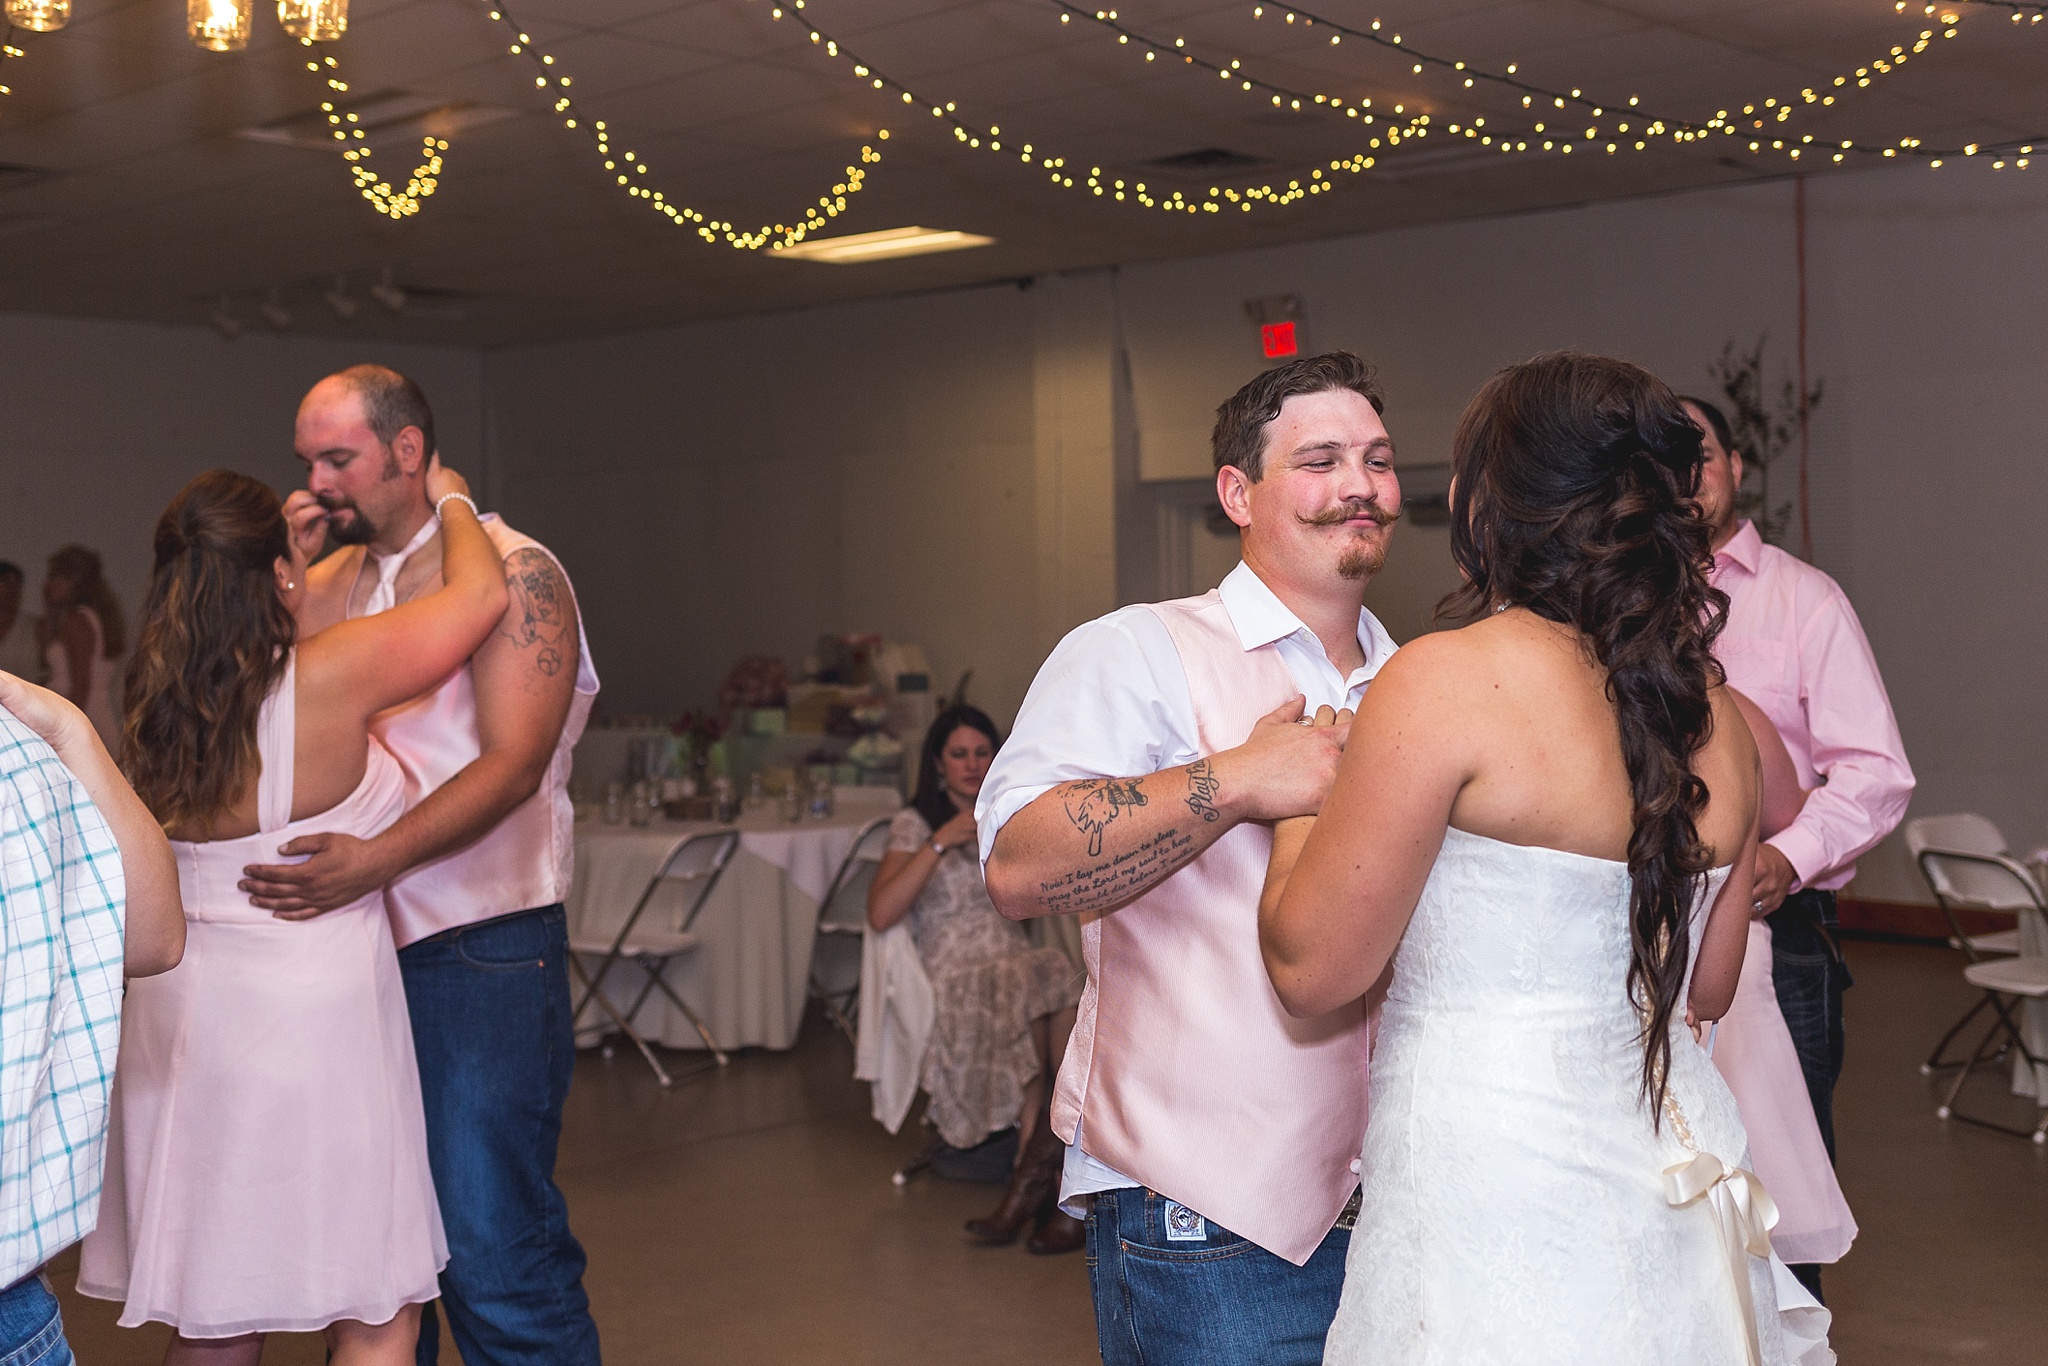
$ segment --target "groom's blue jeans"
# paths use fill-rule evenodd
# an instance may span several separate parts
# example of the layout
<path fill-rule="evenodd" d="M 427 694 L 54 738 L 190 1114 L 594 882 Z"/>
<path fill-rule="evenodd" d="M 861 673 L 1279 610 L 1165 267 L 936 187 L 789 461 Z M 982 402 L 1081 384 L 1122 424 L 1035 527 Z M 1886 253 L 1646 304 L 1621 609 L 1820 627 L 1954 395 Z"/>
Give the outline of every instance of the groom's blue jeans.
<path fill-rule="evenodd" d="M 565 1202 L 553 1179 L 562 1114 L 573 1067 L 565 914 L 559 904 L 470 925 L 409 945 L 399 955 L 419 1064 L 431 1168 L 446 1229 L 451 1260 L 440 1275 L 441 1307 L 466 1366 L 598 1366 L 598 1336 L 581 1282 L 586 1256 L 568 1228 Z M 430 1303 L 423 1317 L 417 1362 L 429 1366 L 438 1361 L 439 1319 Z"/>
<path fill-rule="evenodd" d="M 1103 1362 L 1113 1366 L 1318 1366 L 1341 1295 L 1350 1230 L 1334 1228 L 1302 1268 L 1210 1222 L 1201 1241 L 1167 1239 L 1165 1197 L 1136 1187 L 1096 1193 L 1087 1223 L 1087 1260 Z"/>

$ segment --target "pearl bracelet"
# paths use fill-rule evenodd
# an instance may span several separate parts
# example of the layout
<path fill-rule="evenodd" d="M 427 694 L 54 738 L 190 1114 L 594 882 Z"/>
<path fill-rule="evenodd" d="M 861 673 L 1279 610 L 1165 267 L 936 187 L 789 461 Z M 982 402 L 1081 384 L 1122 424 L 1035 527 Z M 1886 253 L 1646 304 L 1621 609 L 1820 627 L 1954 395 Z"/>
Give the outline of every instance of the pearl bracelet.
<path fill-rule="evenodd" d="M 480 511 L 475 502 L 469 495 L 458 492 L 451 492 L 444 495 L 435 502 L 434 509 L 437 519 L 440 515 L 442 506 L 450 500 L 459 500 L 468 506 L 474 515 L 480 517 Z"/>

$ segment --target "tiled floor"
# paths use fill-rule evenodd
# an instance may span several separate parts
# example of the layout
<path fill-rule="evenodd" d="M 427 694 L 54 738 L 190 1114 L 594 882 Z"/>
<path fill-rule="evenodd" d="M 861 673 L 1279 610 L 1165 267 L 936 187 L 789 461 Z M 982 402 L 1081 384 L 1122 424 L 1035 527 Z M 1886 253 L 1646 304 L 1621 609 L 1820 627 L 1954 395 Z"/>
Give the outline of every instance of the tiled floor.
<path fill-rule="evenodd" d="M 866 1088 L 850 1081 L 851 1048 L 815 1020 L 793 1053 L 745 1055 L 724 1073 L 690 1079 L 665 1094 L 633 1055 L 583 1058 L 571 1102 L 560 1176 L 590 1256 L 589 1289 L 612 1366 L 669 1366 L 684 1363 L 1086 1363 L 1096 1360 L 1082 1258 L 1036 1259 L 1021 1250 L 965 1247 L 958 1223 L 993 1204 L 994 1188 L 925 1179 L 898 1190 L 889 1174 L 918 1147 L 913 1133 L 890 1139 L 868 1116 Z M 1965 1362 L 2012 1363 L 2048 1360 L 2048 1155 L 2023 1140 L 1939 1122 L 1917 1064 L 1934 1037 L 1970 1001 L 1951 955 L 1930 949 L 1858 942 L 1849 951 L 1860 983 L 1850 996 L 1851 1053 L 1839 1106 L 1843 1180 L 1864 1232 L 1851 1256 L 1827 1277 L 1837 1347 L 1848 1366 Z M 114 1328 L 114 1307 L 72 1296 L 68 1264 L 57 1271 L 73 1341 L 83 1366 L 141 1366 L 160 1358 L 162 1330 Z M 317 1337 L 275 1338 L 265 1362 L 319 1366 Z M 1990 1082 L 1973 1094 L 1979 1107 L 2000 1101 Z M 2031 1122 L 2031 1105 L 2014 1105 L 2012 1118 Z"/>

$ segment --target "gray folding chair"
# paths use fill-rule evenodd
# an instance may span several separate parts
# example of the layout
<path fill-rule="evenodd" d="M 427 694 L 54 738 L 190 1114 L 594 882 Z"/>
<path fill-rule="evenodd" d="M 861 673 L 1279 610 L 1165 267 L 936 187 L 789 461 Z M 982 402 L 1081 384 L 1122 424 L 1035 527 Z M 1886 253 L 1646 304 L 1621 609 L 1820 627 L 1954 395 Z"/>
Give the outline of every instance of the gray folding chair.
<path fill-rule="evenodd" d="M 1952 929 L 1951 943 L 1969 959 L 1962 973 L 1983 995 L 1950 1030 L 1921 1069 L 1926 1073 L 1952 1067 L 1958 1070 L 1937 1110 L 1937 1115 L 2028 1138 L 2038 1145 L 2048 1145 L 2048 1095 L 2041 1096 L 2041 1121 L 2030 1131 L 1960 1112 L 1955 1103 L 1970 1074 L 1985 1063 L 1995 1064 L 2015 1051 L 2034 1072 L 2037 1087 L 2048 1081 L 2048 1060 L 2032 1051 L 2016 1014 L 2022 1001 L 2048 999 L 2048 959 L 2016 957 L 2021 947 L 2020 929 L 1973 936 L 1963 932 L 1957 911 L 1967 909 L 2013 914 L 2015 918 L 2048 915 L 2048 905 L 2032 872 L 2009 856 L 2002 835 L 1988 819 L 1968 813 L 1915 820 L 1906 831 L 1907 842 Z M 1954 1037 L 1988 1007 L 1994 1018 L 1967 1058 L 1944 1059 L 1945 1050 Z"/>
<path fill-rule="evenodd" d="M 876 817 L 861 828 L 820 904 L 817 933 L 830 939 L 851 940 L 857 949 L 867 929 L 866 898 L 874 873 L 886 850 L 891 817 Z M 808 994 L 821 1003 L 832 1021 L 850 1041 L 856 1040 L 860 981 L 857 957 L 852 985 L 839 988 L 828 984 L 819 973 L 814 949 Z"/>
<path fill-rule="evenodd" d="M 2021 957 L 1986 960 L 1965 966 L 1964 978 L 1985 993 L 1982 1004 L 1990 1004 L 1996 1017 L 1970 1058 L 1962 1063 L 1936 1114 L 1943 1119 L 1952 1118 L 2007 1134 L 2030 1138 L 2034 1144 L 2048 1146 L 2048 1059 L 2033 1052 L 2014 1013 L 2022 1001 L 2048 999 L 2048 958 Z M 2020 1129 L 1956 1110 L 1956 1098 L 1971 1072 L 1981 1063 L 1995 1060 L 2015 1050 L 2033 1071 L 2041 1120 L 2032 1130 Z M 1988 1058 L 1985 1051 L 1996 1038 L 1999 1046 Z"/>
<path fill-rule="evenodd" d="M 1993 822 L 1972 812 L 1915 818 L 1904 826 L 1904 839 L 1950 928 L 1949 942 L 1973 965 L 2020 953 L 2018 914 L 2041 910 L 2041 893 L 2029 871 L 2010 858 L 2004 837 Z M 1920 1068 L 1924 1074 L 1964 1065 L 1964 1059 L 1945 1057 L 1948 1046 L 1989 1004 L 1988 998 L 1980 1000 L 1948 1030 Z M 2015 917 L 2014 928 L 1973 935 L 1964 931 L 1958 912 L 1965 909 Z"/>
<path fill-rule="evenodd" d="M 723 1067 L 730 1060 L 699 1015 L 665 982 L 664 973 L 671 960 L 696 949 L 700 941 L 690 930 L 739 845 L 739 831 L 725 828 L 680 839 L 664 859 L 614 937 L 572 936 L 570 962 L 586 986 L 572 1016 L 572 1028 L 593 1000 L 640 1052 L 665 1088 L 674 1080 L 630 1020 L 657 989 L 689 1020 L 713 1055 L 716 1066 Z M 646 979 L 631 1004 L 622 1011 L 602 988 L 608 973 L 622 960 L 638 965 Z M 643 914 L 664 882 L 682 883 L 683 906 L 670 928 L 640 926 Z M 597 972 L 586 973 L 577 955 L 603 956 Z"/>

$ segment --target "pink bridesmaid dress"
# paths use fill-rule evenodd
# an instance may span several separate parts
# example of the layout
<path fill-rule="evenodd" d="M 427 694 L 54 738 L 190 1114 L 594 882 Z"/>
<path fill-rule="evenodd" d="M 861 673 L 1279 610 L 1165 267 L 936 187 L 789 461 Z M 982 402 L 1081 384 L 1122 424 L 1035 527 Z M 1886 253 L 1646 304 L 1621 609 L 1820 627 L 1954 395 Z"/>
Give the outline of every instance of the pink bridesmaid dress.
<path fill-rule="evenodd" d="M 119 661 L 107 659 L 104 652 L 104 634 L 99 616 L 92 608 L 81 605 L 73 608 L 92 627 L 92 644 L 85 700 L 80 706 L 111 753 L 119 755 L 122 737 L 114 700 Z M 68 698 L 73 695 L 69 653 L 60 640 L 53 640 L 44 648 L 43 663 L 48 675 L 50 688 Z"/>
<path fill-rule="evenodd" d="M 252 905 L 236 886 L 246 863 L 279 861 L 278 846 L 300 835 L 330 830 L 368 838 L 403 811 L 403 780 L 395 760 L 372 739 L 364 779 L 343 803 L 318 816 L 291 822 L 295 723 L 295 656 L 259 714 L 259 835 L 207 843 L 174 842 L 189 933 L 184 960 L 169 974 L 130 982 L 115 1085 L 100 1223 L 84 1244 L 78 1290 L 125 1303 L 119 1323 L 168 1322 L 189 1338 L 220 1338 L 261 1331 L 312 1331 L 341 1319 L 386 1323 L 406 1305 L 434 1299 L 447 1250 L 428 1163 L 422 1105 L 406 1003 L 381 891 L 309 921 L 288 923 Z"/>
<path fill-rule="evenodd" d="M 1822 1139 L 1794 1046 L 1776 996 L 1773 975 L 1772 932 L 1766 920 L 1751 920 L 1744 962 L 1734 1002 L 1716 1030 L 1713 1060 L 1734 1096 L 1749 1138 L 1753 1170 L 1777 1205 L 1781 1218 L 1771 1234 L 1772 1249 L 1787 1264 L 1834 1263 L 1847 1252 L 1858 1231 Z M 1735 694 L 1756 739 L 1763 771 L 1762 833 L 1767 838 L 1795 819 L 1804 801 L 1792 763 L 1773 725 L 1748 698 Z"/>

